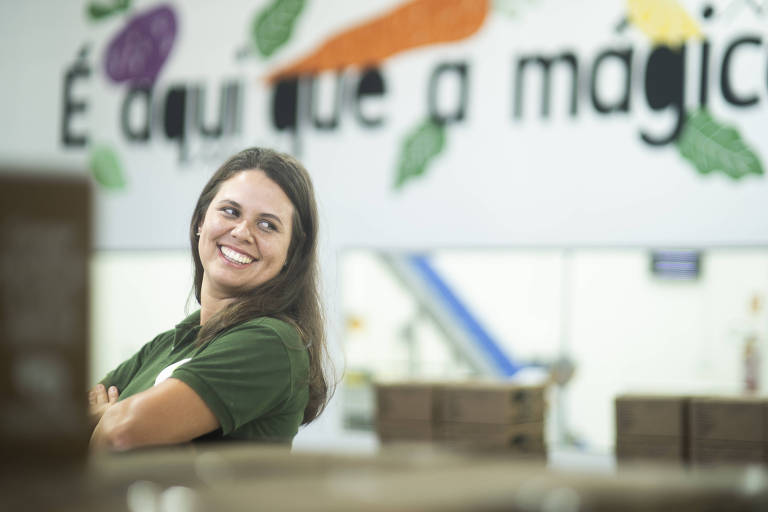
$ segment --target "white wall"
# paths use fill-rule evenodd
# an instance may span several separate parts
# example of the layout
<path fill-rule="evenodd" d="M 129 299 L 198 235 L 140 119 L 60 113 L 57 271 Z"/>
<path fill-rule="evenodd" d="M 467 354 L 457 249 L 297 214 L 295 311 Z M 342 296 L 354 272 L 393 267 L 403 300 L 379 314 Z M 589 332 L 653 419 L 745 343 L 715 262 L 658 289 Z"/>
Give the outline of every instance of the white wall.
<path fill-rule="evenodd" d="M 578 372 L 568 392 L 570 406 L 568 421 L 572 428 L 600 446 L 608 446 L 613 440 L 612 396 L 618 392 L 637 391 L 691 392 L 701 393 L 736 392 L 741 390 L 742 369 L 740 362 L 743 337 L 751 294 L 758 293 L 765 299 L 768 295 L 768 250 L 719 249 L 705 252 L 701 279 L 691 282 L 669 282 L 650 278 L 646 251 L 614 250 L 579 251 L 573 254 L 569 346 L 578 363 Z M 764 308 L 760 316 L 763 337 L 768 327 L 768 317 Z M 762 373 L 764 385 L 767 376 L 764 364 Z M 767 347 L 763 338 L 763 354 Z"/>
<path fill-rule="evenodd" d="M 583 441 L 590 451 L 609 452 L 614 438 L 613 397 L 624 392 L 705 393 L 732 393 L 741 391 L 742 373 L 741 356 L 750 299 L 756 293 L 768 298 L 768 249 L 713 248 L 703 252 L 701 277 L 694 281 L 665 281 L 651 276 L 648 249 L 567 249 L 451 250 L 437 251 L 432 262 L 496 340 L 517 360 L 550 360 L 564 353 L 574 360 L 577 370 L 565 393 L 565 432 L 559 431 L 555 396 L 552 401 L 549 441 L 559 443 L 566 433 Z M 345 340 L 350 368 L 357 373 L 365 369 L 380 378 L 410 376 L 402 334 L 403 326 L 417 314 L 414 301 L 387 272 L 373 251 L 353 250 L 341 259 L 343 312 L 356 320 L 360 326 L 348 329 Z M 460 367 L 445 365 L 449 353 L 435 329 L 418 329 L 422 373 L 415 376 L 461 376 Z M 768 313 L 764 307 L 758 318 L 764 355 L 768 350 L 765 337 L 768 327 Z M 763 390 L 768 392 L 768 366 L 762 365 Z"/>
<path fill-rule="evenodd" d="M 125 252 L 99 251 L 94 253 L 91 262 L 91 343 L 90 380 L 95 383 L 113 368 L 158 334 L 172 328 L 186 316 L 187 303 L 192 287 L 192 263 L 187 251 L 129 251 Z M 195 311 L 193 297 L 188 312 Z"/>

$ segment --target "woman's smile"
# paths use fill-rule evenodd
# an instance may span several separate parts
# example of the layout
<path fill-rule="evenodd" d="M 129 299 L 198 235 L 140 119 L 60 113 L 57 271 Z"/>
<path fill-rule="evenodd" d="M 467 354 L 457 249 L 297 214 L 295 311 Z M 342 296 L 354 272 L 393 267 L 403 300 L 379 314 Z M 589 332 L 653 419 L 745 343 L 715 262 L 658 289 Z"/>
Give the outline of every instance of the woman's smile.
<path fill-rule="evenodd" d="M 255 258 L 228 246 L 219 245 L 219 249 L 222 256 L 225 260 L 231 263 L 237 264 L 239 266 L 245 266 L 257 260 Z"/>

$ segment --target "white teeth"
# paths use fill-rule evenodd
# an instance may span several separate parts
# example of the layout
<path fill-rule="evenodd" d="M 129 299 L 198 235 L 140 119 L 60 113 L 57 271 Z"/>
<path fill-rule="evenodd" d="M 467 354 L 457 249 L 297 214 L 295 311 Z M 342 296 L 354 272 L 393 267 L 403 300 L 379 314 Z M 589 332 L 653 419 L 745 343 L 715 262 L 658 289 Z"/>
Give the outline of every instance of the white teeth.
<path fill-rule="evenodd" d="M 248 264 L 255 260 L 250 257 L 245 255 L 224 246 L 221 246 L 221 251 L 226 258 L 231 261 L 242 264 Z"/>

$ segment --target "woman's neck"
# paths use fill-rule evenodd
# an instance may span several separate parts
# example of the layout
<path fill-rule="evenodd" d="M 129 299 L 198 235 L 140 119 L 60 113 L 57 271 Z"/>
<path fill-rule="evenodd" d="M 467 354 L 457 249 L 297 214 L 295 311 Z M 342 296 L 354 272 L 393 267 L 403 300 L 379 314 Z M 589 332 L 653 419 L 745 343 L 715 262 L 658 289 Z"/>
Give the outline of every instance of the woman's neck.
<path fill-rule="evenodd" d="M 235 298 L 231 297 L 218 296 L 214 293 L 210 293 L 210 290 L 206 290 L 206 286 L 203 286 L 201 292 L 201 302 L 200 325 L 203 325 L 217 313 L 235 301 Z"/>

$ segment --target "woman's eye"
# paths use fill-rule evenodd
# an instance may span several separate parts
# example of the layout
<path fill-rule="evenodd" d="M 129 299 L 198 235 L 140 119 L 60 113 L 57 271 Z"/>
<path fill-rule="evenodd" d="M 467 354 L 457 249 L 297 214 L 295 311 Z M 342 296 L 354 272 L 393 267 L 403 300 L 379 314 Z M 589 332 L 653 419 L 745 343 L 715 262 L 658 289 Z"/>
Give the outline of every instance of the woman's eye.
<path fill-rule="evenodd" d="M 271 222 L 264 220 L 257 222 L 258 227 L 263 230 L 266 231 L 274 231 L 275 229 L 274 225 Z"/>
<path fill-rule="evenodd" d="M 238 212 L 235 208 L 231 207 L 225 207 L 221 209 L 221 211 L 230 216 L 237 216 Z"/>

